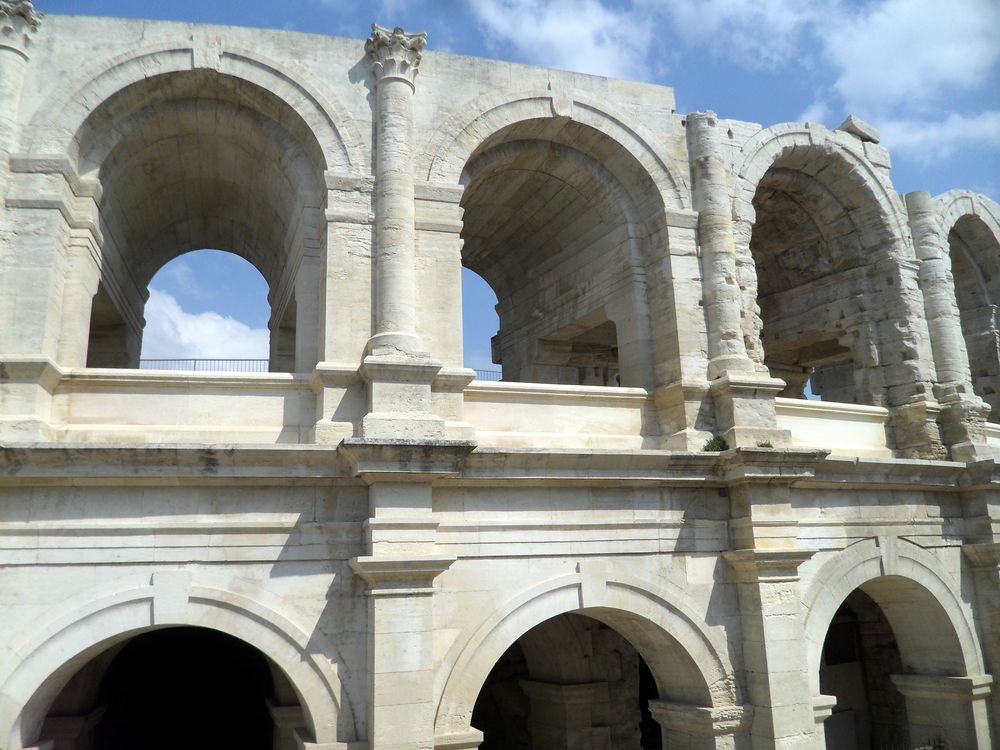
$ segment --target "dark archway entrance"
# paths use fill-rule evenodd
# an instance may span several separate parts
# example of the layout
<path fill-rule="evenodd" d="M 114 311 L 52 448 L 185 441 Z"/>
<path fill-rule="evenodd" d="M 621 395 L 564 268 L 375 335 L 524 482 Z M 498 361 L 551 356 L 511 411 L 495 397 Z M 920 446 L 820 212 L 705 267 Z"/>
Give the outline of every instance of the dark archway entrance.
<path fill-rule="evenodd" d="M 905 698 L 892 683 L 891 675 L 903 673 L 903 665 L 895 635 L 883 612 L 871 597 L 859 589 L 851 593 L 838 610 L 829 628 L 824 645 L 820 673 L 820 686 L 823 694 L 836 697 L 837 703 L 833 713 L 823 724 L 828 750 L 844 750 L 909 747 L 909 737 Z"/>
<path fill-rule="evenodd" d="M 41 740 L 54 740 L 53 750 L 216 750 L 220 748 L 239 748 L 243 750 L 271 750 L 278 744 L 269 706 L 289 702 L 287 682 L 260 651 L 235 637 L 209 629 L 193 627 L 171 627 L 143 633 L 98 655 L 77 672 L 53 703 L 41 731 Z"/>
<path fill-rule="evenodd" d="M 637 750 L 659 750 L 663 745 L 660 727 L 650 714 L 649 702 L 660 698 L 650 669 L 632 645 L 614 629 L 589 617 L 566 613 L 532 628 L 514 643 L 497 662 L 482 687 L 473 712 L 472 725 L 485 734 L 480 750 L 511 750 L 605 748 Z"/>

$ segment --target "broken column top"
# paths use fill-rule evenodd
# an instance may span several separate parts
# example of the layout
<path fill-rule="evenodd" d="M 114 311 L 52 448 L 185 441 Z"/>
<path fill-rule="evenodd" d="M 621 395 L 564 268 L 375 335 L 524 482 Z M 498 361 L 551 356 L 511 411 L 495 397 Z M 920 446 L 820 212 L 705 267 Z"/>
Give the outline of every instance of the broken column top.
<path fill-rule="evenodd" d="M 880 143 L 880 133 L 875 127 L 854 115 L 848 115 L 846 119 L 835 129 L 846 132 L 858 138 L 863 142 Z"/>

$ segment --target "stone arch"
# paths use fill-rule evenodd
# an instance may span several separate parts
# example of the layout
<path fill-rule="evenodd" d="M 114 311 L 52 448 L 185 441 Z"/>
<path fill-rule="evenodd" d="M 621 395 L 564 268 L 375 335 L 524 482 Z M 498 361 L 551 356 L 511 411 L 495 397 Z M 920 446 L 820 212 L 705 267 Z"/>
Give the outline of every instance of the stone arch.
<path fill-rule="evenodd" d="M 803 599 L 809 676 L 814 696 L 819 694 L 819 669 L 823 646 L 829 626 L 837 610 L 852 591 L 861 588 L 884 610 L 897 639 L 904 662 L 908 660 L 914 669 L 928 669 L 931 674 L 949 673 L 955 676 L 980 676 L 984 670 L 983 658 L 974 629 L 971 612 L 959 593 L 959 586 L 941 567 L 937 558 L 929 552 L 907 541 L 895 538 L 872 539 L 860 542 L 839 553 L 815 572 Z M 909 596 L 912 617 L 902 616 L 907 606 L 894 606 L 886 601 L 894 589 Z"/>
<path fill-rule="evenodd" d="M 685 593 L 672 583 L 661 581 L 658 587 L 665 596 L 652 593 L 644 583 L 621 575 L 595 582 L 585 575 L 571 574 L 529 588 L 503 604 L 466 637 L 457 640 L 445 656 L 435 680 L 436 734 L 442 736 L 469 733 L 472 710 L 481 688 L 494 664 L 517 639 L 530 629 L 558 615 L 573 613 L 590 616 L 619 631 L 648 663 L 663 699 L 674 697 L 681 702 L 714 708 L 741 706 L 736 679 L 725 655 L 725 646 L 704 626 L 702 618 L 684 605 Z"/>
<path fill-rule="evenodd" d="M 418 174 L 426 173 L 429 181 L 434 183 L 457 184 L 468 160 L 487 138 L 509 126 L 531 119 L 559 118 L 575 120 L 600 132 L 621 146 L 643 167 L 659 190 L 668 209 L 690 208 L 689 186 L 683 176 L 675 175 L 653 146 L 657 140 L 639 124 L 630 121 L 634 119 L 619 111 L 606 101 L 598 103 L 576 94 L 571 100 L 549 90 L 522 92 L 505 91 L 488 94 L 471 103 L 465 102 L 429 139 L 422 160 L 418 162 Z"/>
<path fill-rule="evenodd" d="M 321 358 L 319 284 L 315 266 L 326 241 L 322 218 L 326 203 L 325 174 L 363 169 L 358 136 L 345 112 L 296 80 L 293 72 L 239 50 L 204 43 L 189 47 L 148 50 L 107 63 L 69 86 L 83 86 L 65 93 L 67 104 L 56 113 L 57 128 L 38 127 L 40 138 L 53 140 L 30 148 L 62 151 L 95 197 L 92 214 L 99 254 L 74 253 L 68 274 L 72 287 L 63 311 L 59 361 L 71 366 L 138 367 L 148 281 L 167 262 L 185 251 L 212 248 L 233 252 L 254 264 L 268 282 L 272 370 L 307 371 Z"/>
<path fill-rule="evenodd" d="M 953 190 L 936 197 L 934 204 L 941 220 L 942 232 L 947 243 L 954 293 L 966 346 L 974 392 L 991 405 L 991 422 L 1000 419 L 1000 321 L 998 315 L 1000 300 L 1000 207 L 987 197 L 964 190 Z"/>
<path fill-rule="evenodd" d="M 83 594 L 60 607 L 58 615 L 15 636 L 10 642 L 11 652 L 20 656 L 0 679 L 0 738 L 4 738 L 4 747 L 22 748 L 35 742 L 49 706 L 74 673 L 98 654 L 134 636 L 156 628 L 181 625 L 207 628 L 231 635 L 255 647 L 282 671 L 299 698 L 310 732 L 318 743 L 352 740 L 358 737 L 351 703 L 339 679 L 335 659 L 340 660 L 335 649 L 318 634 L 307 634 L 276 609 L 276 597 L 264 595 L 254 599 L 225 589 L 191 584 L 184 574 L 172 572 L 154 575 L 152 584 L 139 584 L 134 578 L 129 588 L 109 588 Z"/>
<path fill-rule="evenodd" d="M 805 152 L 819 149 L 824 153 L 842 161 L 845 165 L 853 186 L 863 189 L 878 207 L 879 215 L 890 229 L 895 240 L 891 249 L 897 258 L 912 257 L 905 239 L 909 234 L 903 205 L 893 189 L 864 156 L 844 144 L 833 131 L 813 123 L 785 123 L 764 129 L 755 134 L 742 148 L 743 159 L 737 170 L 734 203 L 734 217 L 739 221 L 753 223 L 755 216 L 753 201 L 757 188 L 765 174 L 781 157 L 795 151 Z"/>
<path fill-rule="evenodd" d="M 907 217 L 900 197 L 891 188 L 886 175 L 868 160 L 860 139 L 813 124 L 787 123 L 760 131 L 745 144 L 736 174 L 734 205 L 738 282 L 741 288 L 743 336 L 750 357 L 788 385 L 782 395 L 804 398 L 807 383 L 826 400 L 901 408 L 890 416 L 893 446 L 905 455 L 933 455 L 939 440 L 935 430 L 916 424 L 902 407 L 920 393 L 930 393 L 933 369 L 921 299 L 907 292 L 917 285 L 917 273 Z"/>
<path fill-rule="evenodd" d="M 949 231 L 964 217 L 970 215 L 978 217 L 990 230 L 1000 244 L 1000 205 L 987 196 L 963 189 L 954 189 L 938 195 L 934 199 L 935 209 L 940 217 L 944 231 Z"/>
<path fill-rule="evenodd" d="M 672 297 L 667 211 L 687 205 L 687 194 L 649 144 L 655 142 L 623 125 L 621 119 L 596 105 L 547 92 L 541 94 L 503 92 L 482 98 L 474 106 L 477 114 L 452 116 L 431 138 L 419 171 L 426 169 L 432 184 L 462 184 L 462 263 L 486 280 L 498 298 L 499 330 L 493 342 L 494 361 L 502 366 L 505 381 L 654 388 L 656 381 L 671 382 L 681 359 L 675 351 L 659 351 L 673 346 L 674 309 L 650 304 L 650 299 Z"/>
<path fill-rule="evenodd" d="M 77 135 L 90 114 L 116 93 L 151 76 L 206 68 L 253 83 L 274 93 L 303 119 L 321 145 L 327 170 L 360 174 L 368 163 L 360 133 L 345 107 L 321 94 L 307 83 L 308 74 L 296 66 L 269 60 L 254 52 L 238 49 L 213 48 L 210 44 L 191 46 L 161 44 L 99 62 L 83 68 L 78 75 L 58 86 L 44 101 L 23 131 L 29 138 L 24 150 L 31 155 L 67 154 L 75 161 Z"/>

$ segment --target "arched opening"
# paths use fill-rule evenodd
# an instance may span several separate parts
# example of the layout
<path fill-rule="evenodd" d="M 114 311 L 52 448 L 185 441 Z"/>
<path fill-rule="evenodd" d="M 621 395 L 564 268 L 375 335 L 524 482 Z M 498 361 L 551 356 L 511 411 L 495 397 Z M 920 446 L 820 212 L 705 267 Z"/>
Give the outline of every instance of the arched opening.
<path fill-rule="evenodd" d="M 956 298 L 961 316 L 961 322 L 969 359 L 974 391 L 991 406 L 990 421 L 1000 421 L 1000 336 L 998 325 L 996 301 L 1000 292 L 1000 240 L 978 216 L 966 215 L 959 219 L 950 230 L 948 238 Z"/>
<path fill-rule="evenodd" d="M 871 579 L 852 591 L 839 606 L 826 632 L 819 664 L 819 687 L 822 694 L 836 698 L 832 714 L 823 724 L 828 749 L 865 750 L 887 747 L 981 747 L 977 713 L 984 716 L 985 706 L 975 707 L 986 695 L 976 691 L 976 681 L 966 676 L 965 655 L 948 613 L 930 591 L 907 577 L 886 575 Z"/>
<path fill-rule="evenodd" d="M 564 118 L 530 119 L 507 126 L 490 136 L 472 154 L 463 170 L 463 264 L 484 279 L 496 294 L 500 328 L 492 344 L 492 361 L 502 366 L 503 380 L 574 385 L 647 386 L 652 379 L 651 339 L 645 261 L 651 247 L 667 244 L 661 195 L 644 169 L 619 143 L 591 127 Z"/>
<path fill-rule="evenodd" d="M 464 365 L 475 370 L 477 379 L 482 380 L 500 380 L 502 373 L 497 365 L 498 353 L 494 353 L 499 325 L 496 294 L 485 280 L 469 268 L 462 267 L 462 289 L 463 343 Z"/>
<path fill-rule="evenodd" d="M 781 396 L 803 398 L 814 395 L 828 401 L 880 405 L 884 402 L 880 377 L 873 377 L 872 367 L 880 362 L 870 351 L 878 345 L 877 326 L 883 315 L 879 310 L 877 290 L 879 284 L 893 285 L 893 278 L 871 280 L 873 266 L 884 256 L 889 237 L 877 203 L 841 156 L 819 147 L 800 147 L 784 151 L 769 167 L 759 182 L 752 202 L 756 216 L 750 239 L 750 252 L 755 267 L 762 359 L 772 376 L 784 379 L 787 385 Z M 751 335 L 747 343 L 751 351 L 759 345 Z"/>
<path fill-rule="evenodd" d="M 292 362 L 270 350 L 268 324 L 271 312 L 267 299 L 267 285 L 260 272 L 245 260 L 231 253 L 213 250 L 197 250 L 175 258 L 156 273 L 149 285 L 150 296 L 146 305 L 140 365 L 145 369 L 166 369 L 244 371 L 267 371 L 270 358 L 277 370 L 291 369 Z"/>
<path fill-rule="evenodd" d="M 820 671 L 820 688 L 823 694 L 835 697 L 837 701 L 833 713 L 824 724 L 827 746 L 831 749 L 910 747 L 905 699 L 892 683 L 891 675 L 903 673 L 902 662 L 893 631 L 881 609 L 866 593 L 856 589 L 839 608 L 830 626 L 824 643 Z"/>
<path fill-rule="evenodd" d="M 608 625 L 584 615 L 566 614 L 549 619 L 525 633 L 498 660 L 483 685 L 472 714 L 472 725 L 484 733 L 482 750 L 525 750 L 548 748 L 600 747 L 650 750 L 663 748 L 662 731 L 650 712 L 660 695 L 648 665 L 628 640 Z"/>
<path fill-rule="evenodd" d="M 173 259 L 194 249 L 213 248 L 239 255 L 259 270 L 267 285 L 271 314 L 268 326 L 272 343 L 271 370 L 309 370 L 319 358 L 319 281 L 315 266 L 322 247 L 323 153 L 304 119 L 274 94 L 244 80 L 206 70 L 156 75 L 117 92 L 93 112 L 77 135 L 75 143 L 81 175 L 97 178 L 101 186 L 98 208 L 101 244 L 88 341 L 81 342 L 89 366 L 138 367 L 148 287 L 155 273 Z"/>
<path fill-rule="evenodd" d="M 295 692 L 281 671 L 257 649 L 236 638 L 214 630 L 184 626 L 159 629 L 142 633 L 103 651 L 78 670 L 54 700 L 43 723 L 39 739 L 54 741 L 53 750 L 128 750 L 139 747 L 160 750 L 236 747 L 261 750 L 294 747 L 293 729 L 306 724 Z"/>

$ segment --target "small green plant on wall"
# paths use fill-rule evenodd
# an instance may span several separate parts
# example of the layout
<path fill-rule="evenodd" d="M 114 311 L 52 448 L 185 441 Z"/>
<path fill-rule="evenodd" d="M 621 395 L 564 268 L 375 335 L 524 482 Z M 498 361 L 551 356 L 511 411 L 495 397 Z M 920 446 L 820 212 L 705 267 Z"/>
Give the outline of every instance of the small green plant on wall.
<path fill-rule="evenodd" d="M 723 451 L 728 450 L 729 446 L 725 439 L 719 436 L 714 436 L 705 443 L 702 451 L 710 452 Z"/>

